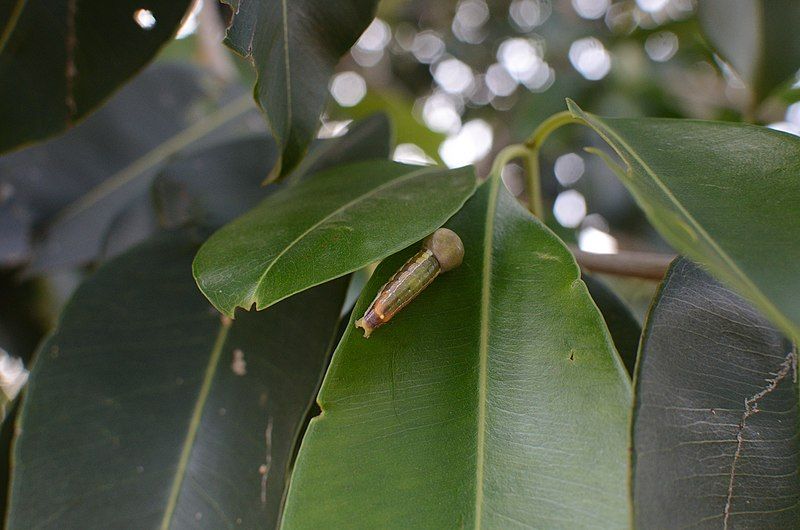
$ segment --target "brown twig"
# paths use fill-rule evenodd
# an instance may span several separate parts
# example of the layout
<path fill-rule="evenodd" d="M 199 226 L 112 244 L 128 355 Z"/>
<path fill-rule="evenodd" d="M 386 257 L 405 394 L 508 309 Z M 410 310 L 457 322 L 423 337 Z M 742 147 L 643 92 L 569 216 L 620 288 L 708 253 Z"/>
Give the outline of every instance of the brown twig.
<path fill-rule="evenodd" d="M 631 251 L 621 251 L 615 254 L 597 254 L 583 251 L 574 246 L 569 246 L 581 268 L 591 272 L 595 272 L 655 280 L 662 280 L 671 262 L 675 259 L 676 255 Z"/>

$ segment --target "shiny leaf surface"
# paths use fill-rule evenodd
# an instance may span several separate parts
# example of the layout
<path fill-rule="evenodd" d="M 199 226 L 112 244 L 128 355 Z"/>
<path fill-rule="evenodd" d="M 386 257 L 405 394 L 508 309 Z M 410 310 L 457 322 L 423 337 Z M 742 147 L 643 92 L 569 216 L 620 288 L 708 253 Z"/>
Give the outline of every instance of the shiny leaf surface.
<path fill-rule="evenodd" d="M 679 251 L 696 261 L 707 265 L 711 273 L 748 298 L 771 320 L 790 336 L 800 337 L 800 283 L 797 278 L 800 249 L 797 236 L 800 231 L 800 184 L 800 138 L 760 126 L 692 120 L 602 118 L 585 112 L 569 101 L 570 110 L 596 130 L 623 160 L 624 168 L 603 154 L 605 159 L 630 191 L 660 234 Z"/>
<path fill-rule="evenodd" d="M 190 264 L 197 247 L 197 238 L 183 231 L 154 239 L 109 262 L 81 286 L 66 307 L 55 332 L 40 348 L 24 402 L 13 457 L 12 501 L 7 528 L 270 528 L 275 527 L 286 480 L 285 474 L 297 433 L 315 393 L 338 322 L 347 282 L 343 279 L 322 285 L 279 304 L 267 312 L 242 314 L 235 321 L 222 317 L 207 304 L 191 279 Z"/>
<path fill-rule="evenodd" d="M 454 214 L 474 191 L 476 181 L 471 167 L 453 170 L 405 165 L 387 161 L 375 160 L 334 168 L 270 195 L 257 207 L 215 233 L 201 248 L 194 262 L 194 275 L 201 290 L 221 312 L 230 316 L 237 307 L 262 309 L 294 293 L 355 270 L 382 258 L 428 235 Z"/>
<path fill-rule="evenodd" d="M 111 93 L 133 76 L 154 57 L 159 48 L 173 36 L 192 1 L 188 0 L 115 0 L 111 2 L 100 0 L 7 0 L 0 9 L 0 20 L 0 151 L 18 147 L 68 129 L 105 101 Z"/>
<path fill-rule="evenodd" d="M 366 340 L 352 322 L 335 353 L 318 399 L 323 413 L 313 419 L 303 441 L 292 477 L 282 528 L 335 528 L 618 528 L 627 526 L 627 440 L 630 385 L 601 317 L 579 277 L 579 270 L 565 245 L 519 206 L 496 178 L 485 184 L 447 225 L 463 239 L 465 254 L 463 265 L 438 277 L 420 296 Z M 415 245 L 387 259 L 372 276 L 353 312 L 358 319 L 384 281 L 417 249 Z"/>
<path fill-rule="evenodd" d="M 800 517 L 800 444 L 798 440 L 798 387 L 792 382 L 796 374 L 796 348 L 740 296 L 717 282 L 694 263 L 678 259 L 668 274 L 646 323 L 637 382 L 634 421 L 634 484 L 636 528 L 795 528 Z"/>
<path fill-rule="evenodd" d="M 233 9 L 233 18 L 225 40 L 226 44 L 243 56 L 251 59 L 258 75 L 255 91 L 255 96 L 282 151 L 281 161 L 273 171 L 273 177 L 286 176 L 301 160 L 313 139 L 320 124 L 319 118 L 328 95 L 328 81 L 339 58 L 348 51 L 372 20 L 377 0 L 345 0 L 334 2 L 323 2 L 316 0 L 225 0 Z"/>

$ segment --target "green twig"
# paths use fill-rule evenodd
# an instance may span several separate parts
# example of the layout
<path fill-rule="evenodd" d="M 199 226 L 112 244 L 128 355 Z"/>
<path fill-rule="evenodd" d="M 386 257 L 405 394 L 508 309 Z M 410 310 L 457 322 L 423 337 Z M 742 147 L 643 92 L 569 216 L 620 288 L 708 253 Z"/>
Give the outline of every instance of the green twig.
<path fill-rule="evenodd" d="M 497 155 L 492 166 L 491 175 L 499 177 L 504 166 L 514 159 L 520 158 L 524 161 L 526 172 L 526 184 L 529 202 L 529 209 L 538 219 L 544 219 L 544 209 L 541 190 L 541 183 L 539 163 L 539 151 L 542 144 L 552 132 L 565 125 L 575 123 L 584 123 L 580 119 L 573 117 L 569 111 L 563 111 L 552 116 L 540 124 L 524 144 L 516 144 L 506 147 Z"/>
<path fill-rule="evenodd" d="M 527 179 L 526 184 L 528 192 L 530 210 L 541 219 L 544 211 L 542 200 L 539 155 L 542 144 L 555 130 L 565 125 L 576 123 L 583 123 L 581 119 L 576 118 L 568 111 L 564 111 L 551 116 L 539 125 L 525 143 L 528 150 L 526 161 L 526 171 Z"/>

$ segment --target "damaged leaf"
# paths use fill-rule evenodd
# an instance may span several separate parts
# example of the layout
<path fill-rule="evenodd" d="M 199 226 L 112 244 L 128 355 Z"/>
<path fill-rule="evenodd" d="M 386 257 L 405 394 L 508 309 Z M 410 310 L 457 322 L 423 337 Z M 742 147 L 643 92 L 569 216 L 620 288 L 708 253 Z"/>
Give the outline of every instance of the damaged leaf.
<path fill-rule="evenodd" d="M 268 312 L 241 314 L 234 322 L 216 313 L 197 290 L 189 271 L 199 238 L 187 231 L 160 236 L 107 263 L 78 289 L 64 310 L 54 334 L 40 347 L 23 404 L 13 456 L 13 476 L 8 529 L 24 529 L 56 525 L 63 528 L 276 528 L 289 464 L 297 434 L 312 402 L 337 328 L 347 285 L 345 279 L 329 282 L 278 304 Z"/>
<path fill-rule="evenodd" d="M 646 323 L 637 378 L 633 433 L 634 508 L 636 528 L 794 528 L 800 517 L 800 455 L 796 347 L 740 296 L 716 281 L 695 264 L 682 259 L 675 262 L 666 277 Z"/>

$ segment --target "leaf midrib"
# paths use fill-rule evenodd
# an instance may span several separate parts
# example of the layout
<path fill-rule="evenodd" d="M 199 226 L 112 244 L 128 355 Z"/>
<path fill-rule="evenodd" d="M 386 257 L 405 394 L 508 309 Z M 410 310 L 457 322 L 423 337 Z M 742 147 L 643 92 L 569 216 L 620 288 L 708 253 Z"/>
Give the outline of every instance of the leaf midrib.
<path fill-rule="evenodd" d="M 494 175 L 491 182 L 484 227 L 483 256 L 481 288 L 479 364 L 478 385 L 478 410 L 477 427 L 475 505 L 474 520 L 474 528 L 479 529 L 482 525 L 482 511 L 484 499 L 483 485 L 484 481 L 485 454 L 486 410 L 488 375 L 489 312 L 490 306 L 493 238 L 494 234 L 494 226 L 499 190 L 499 175 Z"/>
<path fill-rule="evenodd" d="M 772 315 L 786 331 L 795 330 L 792 335 L 796 334 L 795 326 L 789 321 L 784 316 L 738 266 L 732 258 L 724 251 L 717 244 L 660 179 L 649 165 L 645 163 L 627 143 L 611 128 L 598 121 L 588 119 L 588 114 L 579 109 L 581 117 L 589 124 L 594 124 L 594 128 L 597 132 L 617 153 L 630 167 L 630 164 L 625 157 L 607 137 L 610 136 L 619 143 L 644 170 L 658 187 L 686 218 L 692 226 L 730 268 L 738 278 L 756 298 Z"/>
<path fill-rule="evenodd" d="M 109 178 L 103 181 L 86 194 L 68 206 L 53 220 L 52 224 L 56 225 L 71 217 L 78 215 L 105 197 L 168 158 L 172 155 L 195 142 L 231 120 L 243 114 L 252 108 L 251 96 L 247 95 L 241 97 L 222 107 L 204 119 L 188 127 L 138 158 Z"/>
<path fill-rule="evenodd" d="M 285 76 L 287 120 L 286 122 L 288 129 L 291 129 L 292 117 L 293 112 L 292 109 L 293 101 L 291 89 L 291 72 L 289 48 L 288 6 L 286 0 L 281 0 L 282 12 L 282 17 L 284 49 L 284 60 L 286 72 Z M 286 139 L 287 141 L 290 134 L 287 129 Z"/>
<path fill-rule="evenodd" d="M 394 185 L 401 183 L 416 177 L 435 168 L 427 167 L 411 172 L 389 181 L 371 190 L 364 194 L 358 196 L 330 212 L 307 228 L 276 255 L 257 281 L 250 296 L 244 303 L 248 306 L 255 302 L 259 310 L 264 308 L 258 306 L 257 294 L 261 289 L 270 271 L 279 260 L 283 256 L 297 244 L 314 231 L 334 217 L 351 208 L 360 202 L 386 189 L 390 188 Z"/>
<path fill-rule="evenodd" d="M 17 25 L 17 23 L 22 12 L 27 3 L 27 0 L 18 0 L 3 30 L 0 34 L 0 52 L 1 54 L 14 31 Z"/>
<path fill-rule="evenodd" d="M 181 452 L 178 464 L 170 491 L 167 504 L 161 524 L 161 530 L 168 530 L 170 526 L 176 508 L 183 482 L 187 472 L 189 461 L 205 407 L 227 337 L 232 321 L 228 318 L 223 318 L 216 338 L 210 353 L 203 380 L 195 405 Z"/>

